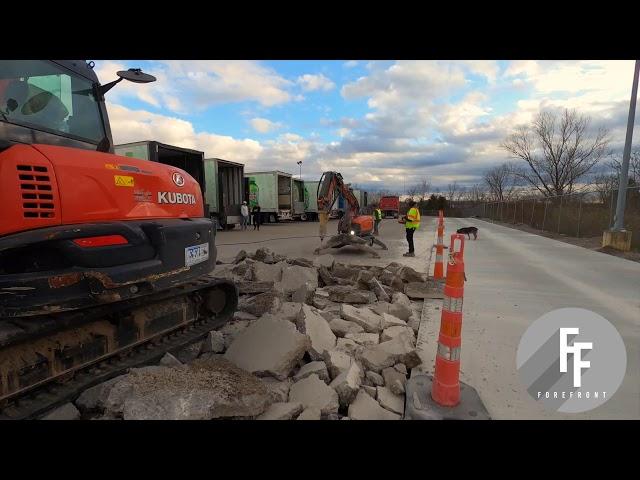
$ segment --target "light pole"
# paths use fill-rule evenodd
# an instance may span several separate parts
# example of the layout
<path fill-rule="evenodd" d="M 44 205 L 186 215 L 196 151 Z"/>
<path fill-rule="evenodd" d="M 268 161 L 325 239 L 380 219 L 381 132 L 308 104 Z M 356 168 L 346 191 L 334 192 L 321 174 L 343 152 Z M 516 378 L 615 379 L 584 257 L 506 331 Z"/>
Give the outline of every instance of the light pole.
<path fill-rule="evenodd" d="M 620 231 L 624 230 L 624 215 L 626 200 L 626 195 L 628 180 L 628 173 L 635 115 L 640 65 L 640 60 L 635 60 L 634 76 L 629 111 L 626 136 L 619 182 L 617 203 L 613 229 L 615 231 Z"/>
<path fill-rule="evenodd" d="M 303 162 L 302 161 L 298 161 L 297 164 L 299 165 L 300 171 L 299 177 L 301 180 L 301 166 Z"/>

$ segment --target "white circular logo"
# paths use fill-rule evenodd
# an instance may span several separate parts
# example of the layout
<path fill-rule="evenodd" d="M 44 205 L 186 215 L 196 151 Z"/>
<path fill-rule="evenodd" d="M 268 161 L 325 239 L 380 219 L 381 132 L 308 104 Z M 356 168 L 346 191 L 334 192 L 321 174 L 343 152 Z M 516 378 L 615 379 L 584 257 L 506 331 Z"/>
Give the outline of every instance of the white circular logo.
<path fill-rule="evenodd" d="M 517 352 L 516 361 L 519 375 L 528 392 L 534 399 L 553 411 L 568 413 L 578 413 L 591 410 L 603 404 L 613 396 L 622 383 L 626 372 L 627 355 L 624 343 L 616 328 L 603 317 L 589 310 L 578 308 L 564 308 L 549 312 L 532 323 L 522 337 Z"/>
<path fill-rule="evenodd" d="M 185 182 L 185 180 L 183 176 L 179 173 L 178 172 L 174 172 L 172 176 L 173 182 L 179 187 L 180 187 L 184 186 Z"/>

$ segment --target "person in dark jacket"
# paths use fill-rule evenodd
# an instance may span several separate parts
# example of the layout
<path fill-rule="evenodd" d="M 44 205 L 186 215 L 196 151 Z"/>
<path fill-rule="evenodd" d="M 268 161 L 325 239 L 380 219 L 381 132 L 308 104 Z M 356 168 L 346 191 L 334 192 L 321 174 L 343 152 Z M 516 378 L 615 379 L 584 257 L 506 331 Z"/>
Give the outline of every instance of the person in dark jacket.
<path fill-rule="evenodd" d="M 261 214 L 260 215 L 261 207 L 257 204 L 255 204 L 252 209 L 252 219 L 254 227 L 254 230 L 259 230 L 260 226 Z"/>

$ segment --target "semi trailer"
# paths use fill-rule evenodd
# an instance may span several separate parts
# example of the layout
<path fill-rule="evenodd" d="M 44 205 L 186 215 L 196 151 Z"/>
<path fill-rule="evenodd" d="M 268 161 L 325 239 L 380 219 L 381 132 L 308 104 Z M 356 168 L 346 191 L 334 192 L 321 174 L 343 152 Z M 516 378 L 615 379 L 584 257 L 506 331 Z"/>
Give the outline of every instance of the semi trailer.
<path fill-rule="evenodd" d="M 291 220 L 293 211 L 292 180 L 292 175 L 281 171 L 270 171 L 266 172 L 249 172 L 245 173 L 245 198 L 251 211 L 256 204 L 260 205 L 261 213 L 261 223 L 273 223 L 286 220 Z"/>

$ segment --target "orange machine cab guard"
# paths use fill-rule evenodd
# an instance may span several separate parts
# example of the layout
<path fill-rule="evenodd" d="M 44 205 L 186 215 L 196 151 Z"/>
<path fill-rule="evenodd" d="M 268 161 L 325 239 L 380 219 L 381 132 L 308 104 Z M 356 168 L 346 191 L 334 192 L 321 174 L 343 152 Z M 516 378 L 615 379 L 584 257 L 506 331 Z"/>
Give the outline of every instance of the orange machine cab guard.
<path fill-rule="evenodd" d="M 0 236 L 49 226 L 158 218 L 198 218 L 204 215 L 203 201 L 200 186 L 191 176 L 181 169 L 149 161 L 93 151 L 56 146 L 37 145 L 15 145 L 0 153 Z"/>

